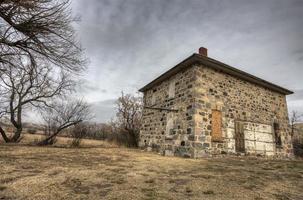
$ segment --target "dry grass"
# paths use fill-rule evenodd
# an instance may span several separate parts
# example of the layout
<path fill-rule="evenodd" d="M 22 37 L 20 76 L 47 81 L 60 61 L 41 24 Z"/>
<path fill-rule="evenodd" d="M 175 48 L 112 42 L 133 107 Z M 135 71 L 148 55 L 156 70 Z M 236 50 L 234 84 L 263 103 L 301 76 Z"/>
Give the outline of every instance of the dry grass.
<path fill-rule="evenodd" d="M 81 141 L 81 147 L 84 148 L 86 147 L 90 148 L 95 147 L 117 147 L 117 145 L 115 144 L 106 142 L 101 140 L 83 139 Z M 45 135 L 34 134 L 23 134 L 22 137 L 20 144 L 31 145 L 33 145 L 39 141 L 40 141 L 45 138 Z M 57 140 L 55 144 L 51 146 L 58 147 L 66 147 L 71 146 L 72 140 L 72 138 L 64 137 L 57 137 Z M 0 137 L 0 144 L 3 143 L 1 136 Z"/>
<path fill-rule="evenodd" d="M 79 148 L 40 147 L 21 145 L 10 145 L 4 144 L 0 145 L 0 199 L 103 199 L 235 199 L 303 199 L 303 161 L 270 161 L 247 158 L 220 158 L 205 160 L 200 160 L 165 157 L 152 153 L 148 153 L 133 149 L 119 148 L 103 142 L 89 140 L 84 142 L 84 146 L 88 147 L 91 143 L 93 148 Z"/>

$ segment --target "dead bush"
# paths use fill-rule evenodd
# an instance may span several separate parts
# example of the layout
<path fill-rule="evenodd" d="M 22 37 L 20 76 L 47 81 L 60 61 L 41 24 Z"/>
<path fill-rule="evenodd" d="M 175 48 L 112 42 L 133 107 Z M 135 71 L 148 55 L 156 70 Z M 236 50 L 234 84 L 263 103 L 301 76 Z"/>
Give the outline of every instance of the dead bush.
<path fill-rule="evenodd" d="M 116 131 L 111 133 L 107 135 L 107 141 L 113 142 L 121 146 L 132 147 L 137 147 L 137 134 L 131 133 L 130 132 L 125 130 L 121 129 L 120 130 L 116 130 Z"/>
<path fill-rule="evenodd" d="M 303 158 L 303 138 L 297 138 L 293 140 L 293 146 L 294 154 L 295 156 Z"/>
<path fill-rule="evenodd" d="M 72 147 L 80 147 L 81 141 L 84 138 L 88 135 L 89 129 L 87 125 L 83 123 L 80 123 L 73 127 L 72 131 L 71 132 L 71 137 L 73 138 L 71 144 Z"/>

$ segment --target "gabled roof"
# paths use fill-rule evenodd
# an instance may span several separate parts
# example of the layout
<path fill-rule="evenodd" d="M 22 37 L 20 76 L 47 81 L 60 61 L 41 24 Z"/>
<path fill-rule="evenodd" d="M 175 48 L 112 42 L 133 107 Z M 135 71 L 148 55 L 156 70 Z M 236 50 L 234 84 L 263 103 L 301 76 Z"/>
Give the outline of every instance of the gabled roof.
<path fill-rule="evenodd" d="M 152 81 L 138 91 L 143 92 L 149 89 L 181 71 L 189 67 L 193 64 L 202 64 L 208 67 L 221 71 L 225 73 L 239 78 L 258 85 L 276 92 L 286 95 L 293 94 L 293 92 L 289 90 L 274 84 L 262 79 L 250 74 L 235 68 L 223 63 L 216 60 L 200 54 L 195 53 L 164 73 L 157 78 Z"/>

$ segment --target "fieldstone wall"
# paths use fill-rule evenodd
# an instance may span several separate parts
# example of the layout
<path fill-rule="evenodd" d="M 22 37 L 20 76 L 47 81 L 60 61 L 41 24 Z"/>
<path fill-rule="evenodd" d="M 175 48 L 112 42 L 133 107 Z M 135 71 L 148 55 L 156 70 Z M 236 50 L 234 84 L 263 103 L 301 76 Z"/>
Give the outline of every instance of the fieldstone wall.
<path fill-rule="evenodd" d="M 217 154 L 229 152 L 235 152 L 234 141 L 235 136 L 234 127 L 234 121 L 241 121 L 245 122 L 244 130 L 246 153 L 254 154 L 259 154 L 288 156 L 292 155 L 292 150 L 291 137 L 289 131 L 287 106 L 285 95 L 273 91 L 235 77 L 222 72 L 217 71 L 211 68 L 199 65 L 192 67 L 197 69 L 197 78 L 195 82 L 195 113 L 197 121 L 196 132 L 196 142 L 209 147 L 197 150 L 196 156 L 200 157 L 207 153 Z M 212 110 L 219 110 L 222 112 L 223 142 L 212 142 L 211 137 L 211 116 Z M 275 142 L 273 132 L 273 122 L 279 123 L 279 133 L 281 134 L 282 146 L 278 148 L 275 147 Z"/>
<path fill-rule="evenodd" d="M 189 68 L 186 70 L 177 74 L 159 85 L 144 93 L 144 102 L 145 106 L 160 108 L 174 109 L 178 110 L 177 112 L 173 111 L 158 110 L 152 109 L 143 109 L 143 124 L 140 133 L 140 139 L 139 146 L 158 151 L 166 155 L 175 155 L 191 157 L 193 153 L 191 147 L 194 140 L 194 129 L 195 125 L 193 117 L 193 112 L 194 98 L 193 93 L 194 81 L 196 77 L 194 68 Z"/>
<path fill-rule="evenodd" d="M 245 147 L 245 152 L 251 154 L 258 154 L 288 156 L 292 155 L 291 137 L 289 133 L 287 105 L 285 95 L 278 93 L 205 66 L 199 65 L 195 65 L 179 73 L 144 93 L 144 100 L 145 106 L 162 108 L 166 108 L 178 110 L 177 112 L 151 109 L 144 109 L 143 114 L 143 123 L 140 135 L 140 141 L 139 145 L 150 150 L 155 150 L 167 155 L 174 155 L 190 157 L 201 157 L 219 154 L 236 153 L 235 144 L 235 134 L 234 125 L 236 121 L 244 121 Z M 219 110 L 222 114 L 222 141 L 212 141 L 212 114 L 213 110 Z M 273 133 L 273 123 L 279 123 L 279 131 L 281 135 L 282 143 L 282 147 L 276 148 Z"/>

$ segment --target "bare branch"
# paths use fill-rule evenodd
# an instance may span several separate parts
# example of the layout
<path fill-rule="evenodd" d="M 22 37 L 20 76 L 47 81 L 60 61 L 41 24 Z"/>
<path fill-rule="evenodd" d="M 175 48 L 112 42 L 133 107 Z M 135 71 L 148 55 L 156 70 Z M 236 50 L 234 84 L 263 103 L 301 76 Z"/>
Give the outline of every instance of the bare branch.
<path fill-rule="evenodd" d="M 70 0 L 64 0 L 60 1 L 54 0 L 2 0 L 0 4 L 0 67 L 2 71 L 6 66 L 12 56 L 24 55 L 28 57 L 33 61 L 32 66 L 37 58 L 47 60 L 51 63 L 63 69 L 75 72 L 79 72 L 84 68 L 86 61 L 82 55 L 82 49 L 76 39 L 72 23 L 76 21 L 76 18 L 72 16 L 71 11 L 69 8 Z"/>
<path fill-rule="evenodd" d="M 88 104 L 81 100 L 77 100 L 75 101 L 70 101 L 68 102 L 64 101 L 58 102 L 54 102 L 52 108 L 48 108 L 46 109 L 42 112 L 42 116 L 44 120 L 46 126 L 49 131 L 49 136 L 38 144 L 43 145 L 49 144 L 52 139 L 53 139 L 64 130 L 68 128 L 76 125 L 82 122 L 90 119 L 90 113 Z"/>
<path fill-rule="evenodd" d="M 124 95 L 123 91 L 121 97 L 119 97 L 116 103 L 117 105 L 117 109 L 116 120 L 112 122 L 113 127 L 115 127 L 121 130 L 121 132 L 126 132 L 133 138 L 134 142 L 135 143 L 131 145 L 137 146 L 138 142 L 139 131 L 140 129 L 141 124 L 142 106 L 143 106 L 141 97 L 128 94 Z"/>
<path fill-rule="evenodd" d="M 36 66 L 34 66 L 20 62 L 18 67 L 11 66 L 7 71 L 2 74 L 0 84 L 0 103 L 1 101 L 0 110 L 0 114 L 3 116 L 8 115 L 12 124 L 16 130 L 13 141 L 19 138 L 22 130 L 22 111 L 30 107 L 40 109 L 44 107 L 50 107 L 49 102 L 53 99 L 61 97 L 65 95 L 72 90 L 73 82 L 63 71 L 57 73 L 56 70 L 43 63 Z"/>

